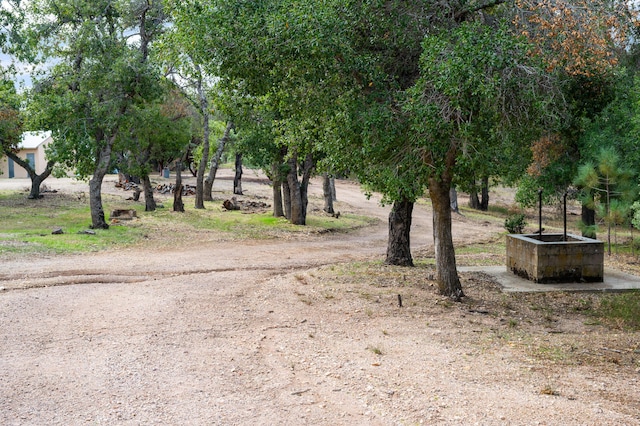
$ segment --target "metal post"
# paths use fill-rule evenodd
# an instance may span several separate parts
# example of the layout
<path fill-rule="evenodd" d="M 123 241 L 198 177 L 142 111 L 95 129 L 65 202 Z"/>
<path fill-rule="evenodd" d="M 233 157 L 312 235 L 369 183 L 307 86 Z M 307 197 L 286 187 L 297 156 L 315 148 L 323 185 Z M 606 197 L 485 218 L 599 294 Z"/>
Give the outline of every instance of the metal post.
<path fill-rule="evenodd" d="M 564 215 L 564 228 L 563 241 L 567 242 L 567 192 L 565 192 L 563 197 L 564 209 L 563 213 Z"/>
<path fill-rule="evenodd" d="M 542 194 L 543 190 L 541 189 L 538 190 L 539 200 L 539 232 L 538 230 L 540 237 L 542 234 Z"/>

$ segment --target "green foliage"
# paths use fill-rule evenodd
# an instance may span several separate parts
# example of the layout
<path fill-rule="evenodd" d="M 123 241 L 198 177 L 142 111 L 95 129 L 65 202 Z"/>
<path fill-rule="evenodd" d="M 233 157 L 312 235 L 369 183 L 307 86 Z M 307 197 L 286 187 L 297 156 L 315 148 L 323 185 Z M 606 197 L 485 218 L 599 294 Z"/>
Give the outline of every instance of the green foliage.
<path fill-rule="evenodd" d="M 2 79 L 0 82 L 0 155 L 6 150 L 10 150 L 15 149 L 20 141 L 23 125 L 22 116 L 20 112 L 20 98 L 15 89 L 13 82 Z"/>
<path fill-rule="evenodd" d="M 509 216 L 505 219 L 504 226 L 507 231 L 511 234 L 522 234 L 527 224 L 524 214 L 518 213 L 520 214 L 514 214 Z"/>
<path fill-rule="evenodd" d="M 511 33 L 504 24 L 497 28 L 474 22 L 464 22 L 457 27 L 428 36 L 424 39 L 421 61 L 421 77 L 411 91 L 403 109 L 410 115 L 412 138 L 432 164 L 432 170 L 437 174 L 444 165 L 445 153 L 456 143 L 462 168 L 456 168 L 459 174 L 469 173 L 478 159 L 486 159 L 483 155 L 497 152 L 512 153 L 515 162 L 518 152 L 513 146 L 526 146 L 522 142 L 535 134 L 532 130 L 547 116 L 543 109 L 543 97 L 539 90 L 540 86 L 538 65 L 527 56 L 528 45 Z"/>
<path fill-rule="evenodd" d="M 640 201 L 636 201 L 636 202 L 632 204 L 631 209 L 632 215 L 631 222 L 633 226 L 637 229 L 640 229 Z"/>
<path fill-rule="evenodd" d="M 120 170 L 132 175 L 140 177 L 148 176 L 151 171 L 151 165 L 156 162 L 165 165 L 182 156 L 191 140 L 192 120 L 192 109 L 177 90 L 170 90 L 158 101 L 132 106 L 124 125 L 129 131 L 119 133 L 114 149 L 119 155 L 119 160 L 115 164 Z"/>
<path fill-rule="evenodd" d="M 595 210 L 607 225 L 608 233 L 608 250 L 611 254 L 611 228 L 621 224 L 626 221 L 630 210 L 630 205 L 637 191 L 631 184 L 631 172 L 622 165 L 619 155 L 613 147 L 602 147 L 599 152 L 595 162 L 586 162 L 579 167 L 575 183 L 583 192 L 583 204 Z"/>
<path fill-rule="evenodd" d="M 37 127 L 52 130 L 54 139 L 49 155 L 58 162 L 75 170 L 76 175 L 86 177 L 93 174 L 99 161 L 96 153 L 113 143 L 116 135 L 125 128 L 132 106 L 139 106 L 161 95 L 159 73 L 147 60 L 141 44 L 129 43 L 126 33 L 135 31 L 143 9 L 137 9 L 134 4 L 106 1 L 60 1 L 40 0 L 31 2 L 27 9 L 30 14 L 30 26 L 24 30 L 29 37 L 31 46 L 37 46 L 39 56 L 55 61 L 44 76 L 37 78 L 30 95 L 29 110 L 31 122 Z M 155 4 L 145 11 L 147 19 L 146 35 L 150 37 L 159 29 L 161 13 Z"/>

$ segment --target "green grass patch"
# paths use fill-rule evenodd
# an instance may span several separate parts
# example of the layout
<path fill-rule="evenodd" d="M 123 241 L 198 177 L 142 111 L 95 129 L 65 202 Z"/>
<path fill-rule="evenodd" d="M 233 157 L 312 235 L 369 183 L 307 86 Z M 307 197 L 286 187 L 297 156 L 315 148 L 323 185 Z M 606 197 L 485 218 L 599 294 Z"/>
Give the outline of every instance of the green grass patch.
<path fill-rule="evenodd" d="M 96 230 L 94 235 L 85 234 L 91 224 L 88 200 L 74 195 L 50 194 L 39 200 L 27 200 L 24 194 L 3 192 L 0 196 L 0 254 L 15 253 L 72 253 L 103 250 L 116 246 L 128 245 L 142 238 L 142 230 L 114 225 L 108 230 Z M 115 200 L 109 197 L 102 197 L 106 207 Z M 60 227 L 64 233 L 59 235 L 53 235 L 51 231 Z"/>
<path fill-rule="evenodd" d="M 288 238 L 332 232 L 346 232 L 375 223 L 376 219 L 363 216 L 344 214 L 338 219 L 327 216 L 307 216 L 307 226 L 294 226 L 285 219 L 273 217 L 270 212 L 251 213 L 238 211 L 225 211 L 218 202 L 205 202 L 205 209 L 196 209 L 188 205 L 184 213 L 173 212 L 169 201 L 168 207 L 151 212 L 144 212 L 144 204 L 126 201 L 119 197 L 103 194 L 103 205 L 107 220 L 112 210 L 118 208 L 133 209 L 137 211 L 138 218 L 132 221 L 122 221 L 112 225 L 108 230 L 96 230 L 94 235 L 85 234 L 91 223 L 91 216 L 87 194 L 78 193 L 74 194 L 55 193 L 38 200 L 28 200 L 25 193 L 0 191 L 0 254 L 57 253 L 73 253 L 103 250 L 142 244 L 167 245 L 188 244 L 193 241 Z M 64 234 L 52 235 L 54 228 L 61 228 Z"/>

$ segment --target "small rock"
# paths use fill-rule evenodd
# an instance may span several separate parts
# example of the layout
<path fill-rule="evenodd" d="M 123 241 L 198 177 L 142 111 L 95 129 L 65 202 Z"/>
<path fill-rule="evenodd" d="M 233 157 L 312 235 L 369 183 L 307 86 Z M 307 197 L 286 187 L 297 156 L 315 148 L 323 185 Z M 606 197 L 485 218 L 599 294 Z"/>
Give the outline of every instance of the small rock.
<path fill-rule="evenodd" d="M 96 235 L 96 232 L 93 230 L 81 230 L 83 231 L 78 231 L 78 234 L 95 235 Z"/>
<path fill-rule="evenodd" d="M 63 232 L 62 228 L 58 227 L 59 228 L 54 228 L 52 232 L 53 235 L 57 235 L 64 234 L 64 230 Z"/>

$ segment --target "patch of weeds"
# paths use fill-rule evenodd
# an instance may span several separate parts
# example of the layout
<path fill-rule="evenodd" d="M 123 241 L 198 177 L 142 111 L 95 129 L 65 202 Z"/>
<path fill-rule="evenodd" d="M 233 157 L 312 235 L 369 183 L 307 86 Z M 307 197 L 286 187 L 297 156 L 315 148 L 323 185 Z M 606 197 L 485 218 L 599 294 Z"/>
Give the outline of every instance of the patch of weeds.
<path fill-rule="evenodd" d="M 499 303 L 502 308 L 510 310 L 513 310 L 513 307 L 510 298 L 506 295 L 502 295 Z"/>
<path fill-rule="evenodd" d="M 541 389 L 540 394 L 547 395 L 555 396 L 559 396 L 560 395 L 558 391 L 554 390 L 550 385 L 548 385 Z"/>
<path fill-rule="evenodd" d="M 373 353 L 377 355 L 383 355 L 383 351 L 378 347 L 373 346 L 369 346 L 367 349 L 371 351 Z"/>
<path fill-rule="evenodd" d="M 543 345 L 537 348 L 537 355 L 543 358 L 548 359 L 554 361 L 564 361 L 567 357 L 567 355 L 562 348 L 554 346 L 549 346 Z"/>
<path fill-rule="evenodd" d="M 294 291 L 294 294 L 299 297 L 298 298 L 299 300 L 307 305 L 311 305 L 312 303 L 311 299 L 308 298 L 306 294 L 298 291 Z"/>
<path fill-rule="evenodd" d="M 362 290 L 359 294 L 361 298 L 365 299 L 366 300 L 372 300 L 373 296 L 373 295 L 367 292 L 363 291 Z"/>
<path fill-rule="evenodd" d="M 591 297 L 586 297 L 588 298 L 581 298 L 577 301 L 577 305 L 574 308 L 575 311 L 580 312 L 592 313 L 594 309 L 594 306 L 593 301 Z"/>
<path fill-rule="evenodd" d="M 513 319 L 509 319 L 508 322 L 508 326 L 511 328 L 516 328 L 519 324 L 519 322 L 517 320 Z"/>
<path fill-rule="evenodd" d="M 610 295 L 603 297 L 596 312 L 599 317 L 605 320 L 612 321 L 618 324 L 621 328 L 625 328 L 637 330 L 640 329 L 640 291 L 632 291 L 632 292 Z"/>
<path fill-rule="evenodd" d="M 499 205 L 489 205 L 488 207 L 488 211 L 494 213 L 499 214 L 497 215 L 507 216 L 510 212 L 508 207 Z"/>
<path fill-rule="evenodd" d="M 435 303 L 440 306 L 447 308 L 451 308 L 454 304 L 454 303 L 451 299 L 445 298 L 444 299 L 438 300 Z"/>

